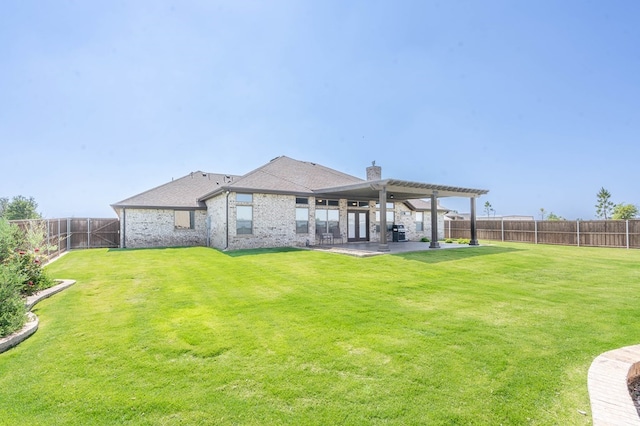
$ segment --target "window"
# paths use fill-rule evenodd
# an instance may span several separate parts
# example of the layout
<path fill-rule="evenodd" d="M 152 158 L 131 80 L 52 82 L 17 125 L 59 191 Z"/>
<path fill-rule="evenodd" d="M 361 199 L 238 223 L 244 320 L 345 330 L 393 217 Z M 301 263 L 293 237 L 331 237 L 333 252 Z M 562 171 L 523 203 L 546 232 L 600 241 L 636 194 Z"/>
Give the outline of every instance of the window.
<path fill-rule="evenodd" d="M 251 203 L 252 201 L 252 194 L 244 193 L 237 193 L 236 196 L 236 202 L 243 203 Z"/>
<path fill-rule="evenodd" d="M 304 205 L 308 204 L 308 198 L 296 197 L 296 204 L 304 204 Z"/>
<path fill-rule="evenodd" d="M 328 233 L 332 233 L 335 235 L 340 235 L 339 226 L 339 210 L 316 209 L 316 234 Z"/>
<path fill-rule="evenodd" d="M 238 235 L 243 234 L 252 234 L 252 214 L 253 206 L 236 206 L 236 229 Z"/>
<path fill-rule="evenodd" d="M 390 231 L 395 220 L 394 204 L 393 202 L 389 202 L 385 204 L 387 209 L 386 214 L 386 216 L 387 230 Z M 375 213 L 376 222 L 378 223 L 378 228 L 379 230 L 380 216 L 380 212 L 378 209 Z M 376 203 L 376 208 L 380 209 L 380 207 L 379 203 Z"/>
<path fill-rule="evenodd" d="M 361 201 L 349 200 L 347 203 L 348 207 L 369 207 L 369 205 L 368 201 Z"/>
<path fill-rule="evenodd" d="M 419 232 L 424 230 L 424 213 L 422 212 L 416 212 L 416 217 L 415 221 L 416 227 L 416 231 L 418 231 Z"/>
<path fill-rule="evenodd" d="M 316 199 L 316 205 L 319 206 L 339 206 L 339 200 L 334 200 L 320 199 Z"/>
<path fill-rule="evenodd" d="M 304 233 L 308 233 L 309 215 L 309 208 L 296 208 L 296 233 L 300 234 Z"/>
<path fill-rule="evenodd" d="M 182 210 L 174 210 L 174 229 L 195 229 L 195 211 L 191 210 L 192 211 Z"/>
<path fill-rule="evenodd" d="M 392 209 L 394 209 L 394 203 L 392 202 L 387 202 L 386 205 L 387 210 Z M 380 204 L 378 203 L 376 203 L 376 209 L 378 209 L 380 208 Z"/>

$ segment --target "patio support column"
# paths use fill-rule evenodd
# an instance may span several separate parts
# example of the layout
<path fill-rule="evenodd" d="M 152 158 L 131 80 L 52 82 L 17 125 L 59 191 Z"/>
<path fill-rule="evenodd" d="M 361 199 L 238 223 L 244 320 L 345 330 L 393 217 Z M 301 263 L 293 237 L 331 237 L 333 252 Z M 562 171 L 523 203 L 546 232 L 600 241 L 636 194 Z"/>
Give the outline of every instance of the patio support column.
<path fill-rule="evenodd" d="M 471 196 L 470 201 L 470 224 L 471 232 L 470 241 L 469 245 L 479 245 L 477 238 L 476 219 L 476 198 Z"/>
<path fill-rule="evenodd" d="M 438 225 L 437 202 L 437 197 L 438 191 L 433 191 L 431 195 L 431 239 L 430 243 L 429 248 L 440 248 L 440 245 L 438 241 Z"/>
<path fill-rule="evenodd" d="M 386 199 L 387 197 L 386 186 L 383 185 L 379 192 L 380 218 L 380 237 L 378 251 L 382 252 L 386 252 L 390 251 L 387 240 L 387 232 L 386 209 Z"/>

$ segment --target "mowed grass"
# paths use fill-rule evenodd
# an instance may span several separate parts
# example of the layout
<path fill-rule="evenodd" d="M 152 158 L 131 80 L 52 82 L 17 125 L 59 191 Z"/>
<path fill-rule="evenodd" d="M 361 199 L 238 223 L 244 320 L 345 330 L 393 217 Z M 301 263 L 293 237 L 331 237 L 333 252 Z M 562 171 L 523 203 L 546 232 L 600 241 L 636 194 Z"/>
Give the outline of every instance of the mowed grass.
<path fill-rule="evenodd" d="M 591 423 L 586 374 L 593 359 L 602 352 L 640 342 L 640 251 L 515 244 L 499 245 L 362 258 L 302 250 L 265 250 L 224 253 L 205 248 L 130 250 L 93 250 L 72 252 L 46 268 L 53 277 L 77 279 L 76 285 L 36 305 L 41 329 L 27 341 L 0 356 L 0 424 L 60 425 L 99 424 L 163 425 L 194 424 L 362 424 L 559 425 Z"/>

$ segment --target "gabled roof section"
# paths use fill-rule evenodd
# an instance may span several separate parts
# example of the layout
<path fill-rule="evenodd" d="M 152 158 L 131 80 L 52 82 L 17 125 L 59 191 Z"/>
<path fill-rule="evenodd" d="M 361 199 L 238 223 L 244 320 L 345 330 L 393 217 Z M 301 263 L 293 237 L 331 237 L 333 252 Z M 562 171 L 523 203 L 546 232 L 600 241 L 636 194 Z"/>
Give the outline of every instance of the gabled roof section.
<path fill-rule="evenodd" d="M 196 171 L 177 179 L 126 199 L 111 205 L 114 208 L 126 207 L 151 208 L 205 208 L 205 204 L 199 200 L 201 196 L 211 192 L 220 187 L 239 178 L 238 176 L 210 173 L 200 171 Z"/>
<path fill-rule="evenodd" d="M 227 185 L 223 188 L 232 191 L 263 192 L 270 192 L 294 194 L 312 194 L 314 190 L 319 188 L 349 185 L 364 182 L 361 179 L 315 163 L 296 160 L 285 156 L 280 156 Z"/>

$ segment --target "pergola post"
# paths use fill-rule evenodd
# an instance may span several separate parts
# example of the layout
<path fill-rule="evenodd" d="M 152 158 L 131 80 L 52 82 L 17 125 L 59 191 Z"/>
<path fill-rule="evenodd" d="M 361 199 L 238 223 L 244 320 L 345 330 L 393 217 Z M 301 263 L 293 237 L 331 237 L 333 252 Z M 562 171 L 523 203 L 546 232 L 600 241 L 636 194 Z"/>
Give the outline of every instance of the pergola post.
<path fill-rule="evenodd" d="M 382 252 L 386 252 L 390 251 L 387 240 L 387 231 L 386 208 L 386 201 L 387 195 L 386 186 L 383 185 L 379 192 L 380 218 L 380 237 L 378 251 Z"/>
<path fill-rule="evenodd" d="M 469 245 L 479 245 L 477 238 L 476 219 L 476 201 L 475 197 L 470 197 L 470 220 L 471 236 Z"/>
<path fill-rule="evenodd" d="M 431 239 L 430 243 L 429 248 L 440 248 L 440 245 L 438 241 L 438 228 L 437 205 L 437 197 L 438 191 L 433 191 L 431 195 Z"/>

